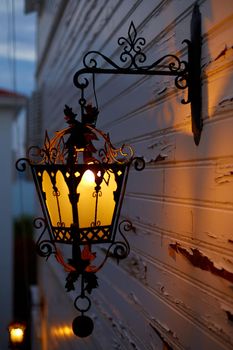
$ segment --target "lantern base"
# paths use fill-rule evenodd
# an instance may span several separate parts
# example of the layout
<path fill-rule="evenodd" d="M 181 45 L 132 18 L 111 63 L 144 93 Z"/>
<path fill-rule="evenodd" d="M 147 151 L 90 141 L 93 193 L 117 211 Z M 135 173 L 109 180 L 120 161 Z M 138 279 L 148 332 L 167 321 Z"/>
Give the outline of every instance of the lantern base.
<path fill-rule="evenodd" d="M 77 317 L 73 320 L 72 327 L 73 331 L 75 335 L 81 338 L 83 338 L 87 337 L 92 334 L 94 328 L 94 324 L 91 318 L 87 316 L 83 315 Z"/>

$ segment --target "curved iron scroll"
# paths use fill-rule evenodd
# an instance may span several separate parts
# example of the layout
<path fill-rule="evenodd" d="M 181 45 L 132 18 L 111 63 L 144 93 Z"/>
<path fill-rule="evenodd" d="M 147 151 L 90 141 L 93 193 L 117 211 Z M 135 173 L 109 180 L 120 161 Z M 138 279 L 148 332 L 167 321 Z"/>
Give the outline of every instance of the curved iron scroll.
<path fill-rule="evenodd" d="M 83 58 L 83 68 L 77 71 L 73 78 L 74 85 L 81 90 L 81 98 L 79 102 L 83 112 L 83 104 L 87 103 L 84 97 L 84 90 L 89 85 L 89 81 L 85 75 L 90 73 L 94 77 L 95 74 L 116 74 L 139 75 L 166 75 L 175 77 L 175 86 L 179 89 L 188 89 L 188 95 L 187 99 L 182 99 L 180 103 L 184 104 L 191 103 L 192 130 L 194 135 L 194 140 L 197 145 L 199 144 L 202 127 L 201 108 L 201 70 L 200 66 L 201 50 L 201 20 L 199 8 L 197 4 L 195 4 L 192 16 L 191 29 L 191 40 L 185 40 L 182 42 L 188 45 L 188 61 L 181 60 L 175 55 L 169 54 L 162 57 L 150 64 L 146 65 L 147 58 L 143 48 L 146 44 L 145 38 L 139 36 L 133 22 L 131 22 L 128 31 L 128 37 L 120 37 L 117 44 L 123 48 L 119 58 L 122 66 L 113 61 L 111 58 L 98 51 L 89 51 Z"/>
<path fill-rule="evenodd" d="M 146 46 L 146 40 L 142 37 L 138 37 L 137 31 L 133 22 L 131 22 L 128 32 L 128 38 L 124 37 L 120 37 L 118 40 L 118 44 L 124 48 L 120 55 L 119 59 L 125 65 L 121 66 L 115 62 L 110 58 L 102 53 L 97 51 L 90 51 L 84 56 L 83 61 L 84 68 L 75 73 L 73 80 L 74 80 L 74 85 L 80 89 L 88 87 L 89 82 L 87 78 L 81 81 L 79 79 L 80 76 L 86 73 L 119 74 L 160 75 L 167 75 L 183 77 L 183 81 L 182 85 L 178 83 L 176 87 L 183 89 L 187 87 L 188 65 L 186 61 L 181 61 L 177 56 L 170 54 L 166 55 L 149 65 L 144 65 L 147 59 L 146 55 L 142 50 L 142 46 Z M 187 84 L 183 84 L 185 80 Z M 104 68 L 100 67 L 108 66 Z"/>
<path fill-rule="evenodd" d="M 51 238 L 50 236 L 49 239 L 43 239 L 43 237 L 48 227 L 48 226 L 45 219 L 40 217 L 39 217 L 34 220 L 33 224 L 36 229 L 41 229 L 42 232 L 41 232 L 39 237 L 36 243 L 36 250 L 39 256 L 47 258 L 45 259 L 47 260 L 50 256 L 52 254 L 56 254 L 56 248 L 55 244 Z"/>

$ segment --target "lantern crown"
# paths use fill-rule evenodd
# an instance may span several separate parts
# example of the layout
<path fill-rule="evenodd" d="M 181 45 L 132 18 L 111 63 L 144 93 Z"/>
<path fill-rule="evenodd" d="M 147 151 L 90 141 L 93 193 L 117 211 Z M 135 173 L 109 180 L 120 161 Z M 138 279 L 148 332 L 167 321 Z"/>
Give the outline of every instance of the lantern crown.
<path fill-rule="evenodd" d="M 90 105 L 86 106 L 87 113 L 84 116 L 82 122 L 76 120 L 77 114 L 73 113 L 72 108 L 65 105 L 64 114 L 65 112 L 65 119 L 68 124 L 68 127 L 56 132 L 54 136 L 50 139 L 46 130 L 45 135 L 43 147 L 32 146 L 28 149 L 27 158 L 31 164 L 45 164 L 66 164 L 71 165 L 84 163 L 82 164 L 111 164 L 115 163 L 120 164 L 124 164 L 132 161 L 134 152 L 131 146 L 123 144 L 121 147 L 114 147 L 110 140 L 109 134 L 104 133 L 102 130 L 96 128 L 95 125 L 99 111 Z M 98 148 L 92 143 L 99 142 L 99 146 Z"/>

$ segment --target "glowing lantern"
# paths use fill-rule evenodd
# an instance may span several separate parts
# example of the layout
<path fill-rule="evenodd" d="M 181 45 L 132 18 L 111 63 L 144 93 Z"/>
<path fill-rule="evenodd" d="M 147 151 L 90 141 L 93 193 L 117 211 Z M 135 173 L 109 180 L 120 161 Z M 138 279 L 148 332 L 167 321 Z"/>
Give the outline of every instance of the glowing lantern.
<path fill-rule="evenodd" d="M 60 165 L 31 165 L 32 172 L 36 183 L 44 214 L 50 229 L 52 241 L 60 243 L 75 243 L 82 244 L 105 243 L 114 241 L 121 202 L 124 189 L 124 184 L 128 174 L 129 164 L 75 164 L 72 169 L 67 170 L 67 165 L 58 164 Z"/>
<path fill-rule="evenodd" d="M 66 280 L 66 287 L 68 291 L 74 289 L 74 282 L 81 276 L 81 294 L 76 298 L 74 305 L 82 314 L 73 321 L 73 329 L 75 334 L 81 337 L 89 336 L 93 329 L 93 321 L 83 313 L 89 310 L 91 304 L 90 299 L 86 296 L 86 292 L 91 293 L 92 289 L 98 286 L 96 273 L 104 264 L 113 248 L 111 255 L 118 260 L 126 257 L 129 253 L 129 245 L 123 231 L 129 231 L 133 225 L 127 220 L 123 220 L 119 225 L 118 222 L 130 166 L 133 162 L 136 170 L 142 170 L 144 166 L 143 158 L 133 158 L 133 152 L 131 147 L 125 145 L 118 149 L 112 146 L 108 135 L 95 128 L 94 123 L 90 122 L 93 116 L 95 121 L 98 113 L 97 109 L 87 106 L 86 116 L 88 123 L 77 121 L 71 107 L 66 106 L 64 111 L 69 127 L 56 133 L 55 137 L 50 140 L 46 132 L 44 148 L 30 147 L 28 158 L 19 159 L 16 166 L 19 171 L 25 171 L 25 160 L 29 163 L 45 219 L 39 218 L 35 219 L 35 227 L 44 229 L 37 242 L 38 253 L 42 256 L 48 258 L 51 254 L 55 254 L 57 261 L 64 266 L 65 270 L 69 273 Z M 108 244 L 105 260 L 97 268 L 91 264 L 97 255 L 91 251 L 92 244 Z M 72 245 L 72 258 L 66 262 L 57 246 L 58 243 L 68 244 Z M 93 143 L 102 140 L 101 148 L 98 152 Z M 81 299 L 85 299 L 88 304 L 84 307 L 80 305 Z M 48 239 L 43 238 L 47 227 L 49 235 Z M 116 239 L 117 230 L 121 236 L 123 240 Z"/>

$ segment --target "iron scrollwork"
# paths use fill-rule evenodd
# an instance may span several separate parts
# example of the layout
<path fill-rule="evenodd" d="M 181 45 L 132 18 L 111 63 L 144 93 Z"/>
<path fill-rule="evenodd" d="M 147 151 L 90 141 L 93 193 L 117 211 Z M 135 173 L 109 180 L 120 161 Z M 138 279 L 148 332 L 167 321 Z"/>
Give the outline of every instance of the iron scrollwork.
<path fill-rule="evenodd" d="M 142 171 L 145 167 L 145 161 L 143 157 L 135 157 L 132 159 L 132 163 L 135 169 L 135 170 L 140 171 Z"/>
<path fill-rule="evenodd" d="M 148 65 L 144 65 L 147 59 L 146 55 L 143 51 L 142 47 L 146 45 L 146 41 L 144 37 L 138 37 L 137 31 L 133 22 L 131 22 L 128 32 L 128 38 L 122 36 L 118 40 L 118 45 L 123 48 L 119 58 L 123 65 L 122 67 L 110 58 L 102 53 L 97 51 L 90 51 L 84 56 L 83 61 L 84 68 L 78 71 L 74 76 L 74 82 L 75 86 L 82 90 L 88 86 L 89 82 L 86 77 L 80 81 L 80 77 L 86 73 L 99 74 L 128 74 L 151 75 L 168 75 L 175 76 L 175 84 L 177 88 L 184 89 L 188 87 L 188 63 L 185 61 L 181 61 L 177 56 L 170 54 L 166 55 L 159 59 Z M 99 59 L 101 59 L 101 65 Z"/>
<path fill-rule="evenodd" d="M 27 164 L 30 164 L 30 162 L 28 158 L 21 158 L 17 160 L 15 165 L 17 170 L 17 171 L 22 172 L 24 172 L 26 169 Z"/>
<path fill-rule="evenodd" d="M 33 223 L 34 227 L 39 230 L 42 230 L 38 239 L 37 238 L 36 246 L 36 250 L 39 256 L 46 258 L 46 261 L 52 254 L 56 254 L 57 249 L 52 239 L 43 239 L 43 237 L 46 232 L 48 228 L 48 226 L 45 219 L 40 217 L 39 217 L 35 219 Z"/>
<path fill-rule="evenodd" d="M 175 87 L 182 90 L 187 89 L 188 91 L 187 98 L 182 98 L 180 103 L 184 104 L 191 103 L 191 108 L 192 128 L 195 144 L 199 144 L 202 127 L 201 106 L 202 106 L 201 87 L 201 16 L 197 2 L 193 10 L 191 25 L 191 40 L 184 39 L 182 43 L 187 45 L 188 51 L 188 61 L 182 60 L 174 54 L 168 54 L 156 60 L 150 64 L 146 64 L 147 57 L 143 50 L 146 46 L 146 42 L 145 38 L 138 35 L 135 25 L 131 21 L 128 31 L 128 37 L 121 36 L 118 40 L 118 45 L 123 49 L 119 57 L 119 61 L 123 64 L 120 65 L 101 52 L 92 50 L 86 53 L 83 58 L 83 67 L 74 74 L 73 81 L 75 86 L 81 90 L 81 98 L 79 102 L 82 110 L 87 102 L 84 98 L 84 91 L 90 83 L 86 75 L 92 74 L 94 84 L 95 74 L 115 74 L 138 75 L 165 75 L 174 77 Z"/>
<path fill-rule="evenodd" d="M 120 60 L 125 63 L 128 61 L 130 64 L 128 68 L 134 67 L 135 69 L 139 68 L 137 62 L 142 63 L 146 62 L 146 57 L 145 53 L 142 52 L 142 46 L 145 46 L 146 42 L 145 38 L 141 37 L 137 37 L 137 32 L 135 26 L 133 22 L 131 22 L 128 32 L 128 38 L 122 37 L 121 36 L 118 40 L 118 44 L 123 47 L 123 51 L 120 56 Z"/>
<path fill-rule="evenodd" d="M 119 261 L 120 260 L 125 259 L 129 254 L 130 250 L 130 246 L 126 237 L 124 234 L 124 232 L 128 232 L 132 230 L 133 227 L 131 221 L 127 220 L 122 220 L 124 221 L 121 221 L 118 227 L 119 232 L 121 236 L 123 239 L 123 241 L 118 241 L 114 242 L 114 246 L 113 255 L 117 260 L 118 263 Z M 113 246 L 112 244 L 112 246 L 111 249 Z"/>

